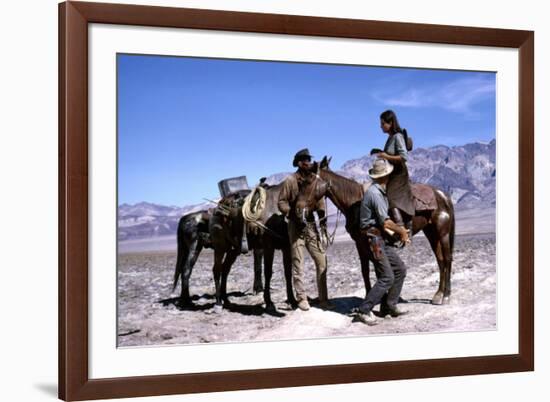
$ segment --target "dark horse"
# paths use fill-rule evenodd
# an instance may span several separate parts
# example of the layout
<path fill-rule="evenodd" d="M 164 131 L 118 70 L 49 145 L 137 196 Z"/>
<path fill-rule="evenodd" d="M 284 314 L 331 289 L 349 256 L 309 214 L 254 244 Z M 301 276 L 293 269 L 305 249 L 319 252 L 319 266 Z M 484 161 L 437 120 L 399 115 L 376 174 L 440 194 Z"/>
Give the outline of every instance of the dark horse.
<path fill-rule="evenodd" d="M 192 212 L 185 215 L 180 218 L 177 229 L 177 255 L 173 286 L 174 291 L 181 276 L 181 292 L 178 304 L 183 307 L 191 304 L 191 299 L 189 291 L 189 281 L 194 266 L 203 248 L 213 248 L 209 230 L 210 220 L 212 217 L 212 210 L 200 210 L 202 211 Z M 254 273 L 253 292 L 258 293 L 263 290 L 261 276 L 262 249 L 254 249 Z"/>
<path fill-rule="evenodd" d="M 216 287 L 216 303 L 219 307 L 228 302 L 226 289 L 227 279 L 232 265 L 239 254 L 239 248 L 235 245 L 240 243 L 243 235 L 247 236 L 249 246 L 254 249 L 263 249 L 265 283 L 264 290 L 264 299 L 266 311 L 272 312 L 276 310 L 271 298 L 270 287 L 275 249 L 281 249 L 283 256 L 284 275 L 286 283 L 287 301 L 294 309 L 297 305 L 292 288 L 291 256 L 287 222 L 278 209 L 278 200 L 283 183 L 273 186 L 265 186 L 266 192 L 265 205 L 257 224 L 251 224 L 256 228 L 244 234 L 244 218 L 240 207 L 232 209 L 231 218 L 225 225 L 216 224 L 216 215 L 210 222 L 210 231 L 215 257 L 213 270 Z M 326 183 L 316 175 L 304 183 L 308 190 L 301 192 L 296 204 L 302 208 L 314 208 L 317 202 L 326 192 Z M 218 229 L 214 229 L 213 222 Z"/>
<path fill-rule="evenodd" d="M 266 193 L 264 208 L 258 220 L 259 225 L 254 223 L 250 224 L 253 229 L 247 232 L 248 245 L 255 250 L 259 249 L 263 251 L 264 275 L 265 280 L 264 293 L 264 297 L 265 307 L 267 311 L 276 311 L 275 306 L 271 298 L 271 283 L 275 250 L 281 250 L 282 255 L 285 281 L 286 285 L 287 301 L 294 309 L 297 305 L 292 288 L 290 243 L 288 233 L 288 225 L 284 218 L 280 213 L 277 206 L 282 184 L 265 187 Z"/>
<path fill-rule="evenodd" d="M 416 211 L 413 221 L 413 235 L 422 230 L 429 242 L 437 260 L 440 272 L 439 288 L 431 300 L 433 304 L 439 305 L 449 303 L 451 294 L 451 272 L 453 253 L 455 226 L 454 208 L 451 199 L 439 189 L 423 184 L 412 184 L 413 195 L 420 187 L 429 188 L 435 196 L 437 207 L 429 210 Z M 367 254 L 368 246 L 364 237 L 360 235 L 359 220 L 359 212 L 364 193 L 363 185 L 351 179 L 339 175 L 328 168 L 330 160 L 325 156 L 319 164 L 314 164 L 314 168 L 323 181 L 328 183 L 325 194 L 343 214 L 346 219 L 346 229 L 356 244 L 361 263 L 362 273 L 367 293 L 371 288 L 369 276 L 369 260 Z"/>

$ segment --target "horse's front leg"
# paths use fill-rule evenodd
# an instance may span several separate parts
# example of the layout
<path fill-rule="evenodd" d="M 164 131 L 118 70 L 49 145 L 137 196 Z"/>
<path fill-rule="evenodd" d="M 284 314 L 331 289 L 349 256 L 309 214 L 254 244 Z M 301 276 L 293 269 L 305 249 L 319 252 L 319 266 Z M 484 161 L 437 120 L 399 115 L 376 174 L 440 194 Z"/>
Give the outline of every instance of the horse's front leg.
<path fill-rule="evenodd" d="M 265 307 L 266 311 L 271 312 L 276 310 L 274 305 L 271 299 L 271 281 L 273 268 L 274 252 L 274 248 L 268 245 L 264 250 L 264 274 L 265 280 L 264 297 Z"/>
<path fill-rule="evenodd" d="M 368 242 L 364 239 L 360 238 L 355 242 L 359 257 L 361 266 L 361 270 L 365 288 L 366 293 L 365 296 L 369 293 L 371 289 L 370 274 L 370 268 L 368 254 Z"/>
<path fill-rule="evenodd" d="M 262 276 L 262 271 L 263 249 L 259 248 L 255 248 L 253 252 L 254 258 L 254 272 L 253 293 L 257 294 L 263 291 Z"/>

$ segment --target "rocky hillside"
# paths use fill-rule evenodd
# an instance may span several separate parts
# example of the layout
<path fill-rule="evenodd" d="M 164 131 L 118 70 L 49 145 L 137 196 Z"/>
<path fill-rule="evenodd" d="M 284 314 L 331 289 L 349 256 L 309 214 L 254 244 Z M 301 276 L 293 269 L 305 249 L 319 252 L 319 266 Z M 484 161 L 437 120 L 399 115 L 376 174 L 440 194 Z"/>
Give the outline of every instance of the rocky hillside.
<path fill-rule="evenodd" d="M 486 143 L 474 143 L 451 147 L 440 145 L 428 148 L 419 148 L 410 152 L 408 164 L 410 177 L 413 182 L 427 183 L 443 190 L 451 195 L 456 209 L 464 209 L 494 207 L 496 199 L 496 140 Z M 364 156 L 357 159 L 350 160 L 343 165 L 340 172 L 345 175 L 359 181 L 368 181 L 368 170 L 372 163 L 374 156 Z"/>
<path fill-rule="evenodd" d="M 118 236 L 119 240 L 134 238 L 141 238 L 175 234 L 180 217 L 185 214 L 192 212 L 210 208 L 213 204 L 206 202 L 205 203 L 181 207 L 171 206 L 166 206 L 144 202 L 132 205 L 126 204 L 120 205 L 118 209 Z"/>

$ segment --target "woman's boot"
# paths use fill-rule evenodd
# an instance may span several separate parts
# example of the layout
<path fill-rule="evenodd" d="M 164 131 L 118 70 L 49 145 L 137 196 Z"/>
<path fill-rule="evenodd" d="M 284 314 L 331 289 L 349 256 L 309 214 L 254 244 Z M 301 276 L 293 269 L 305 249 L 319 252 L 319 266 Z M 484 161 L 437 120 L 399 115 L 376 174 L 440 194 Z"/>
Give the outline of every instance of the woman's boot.
<path fill-rule="evenodd" d="M 391 218 L 395 224 L 404 228 L 408 233 L 411 239 L 412 231 L 410 227 L 410 223 L 412 223 L 412 219 L 408 219 L 407 225 L 405 224 L 401 210 L 397 208 L 391 208 L 389 212 Z M 394 239 L 393 246 L 400 248 L 404 247 L 405 245 L 396 233 L 394 235 Z"/>

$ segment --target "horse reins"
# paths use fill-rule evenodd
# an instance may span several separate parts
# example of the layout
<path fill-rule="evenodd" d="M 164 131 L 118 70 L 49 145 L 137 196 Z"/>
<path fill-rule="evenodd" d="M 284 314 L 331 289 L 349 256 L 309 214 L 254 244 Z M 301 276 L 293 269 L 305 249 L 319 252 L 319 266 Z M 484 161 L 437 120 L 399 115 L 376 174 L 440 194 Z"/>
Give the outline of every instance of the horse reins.
<path fill-rule="evenodd" d="M 336 216 L 336 223 L 334 229 L 331 234 L 327 234 L 327 244 L 324 248 L 326 249 L 334 243 L 335 238 L 339 223 L 340 217 L 342 213 L 337 203 L 332 202 L 334 203 L 337 209 Z M 329 199 L 327 193 L 332 193 L 331 190 L 332 188 L 330 180 L 326 181 L 321 178 L 319 174 L 315 174 L 315 179 L 314 184 L 318 180 L 323 180 L 327 185 L 325 196 L 325 205 L 327 205 L 327 199 Z M 327 221 L 328 224 L 328 217 L 331 215 L 327 215 L 318 221 L 320 222 Z M 310 193 L 315 189 L 315 186 L 312 186 Z"/>

